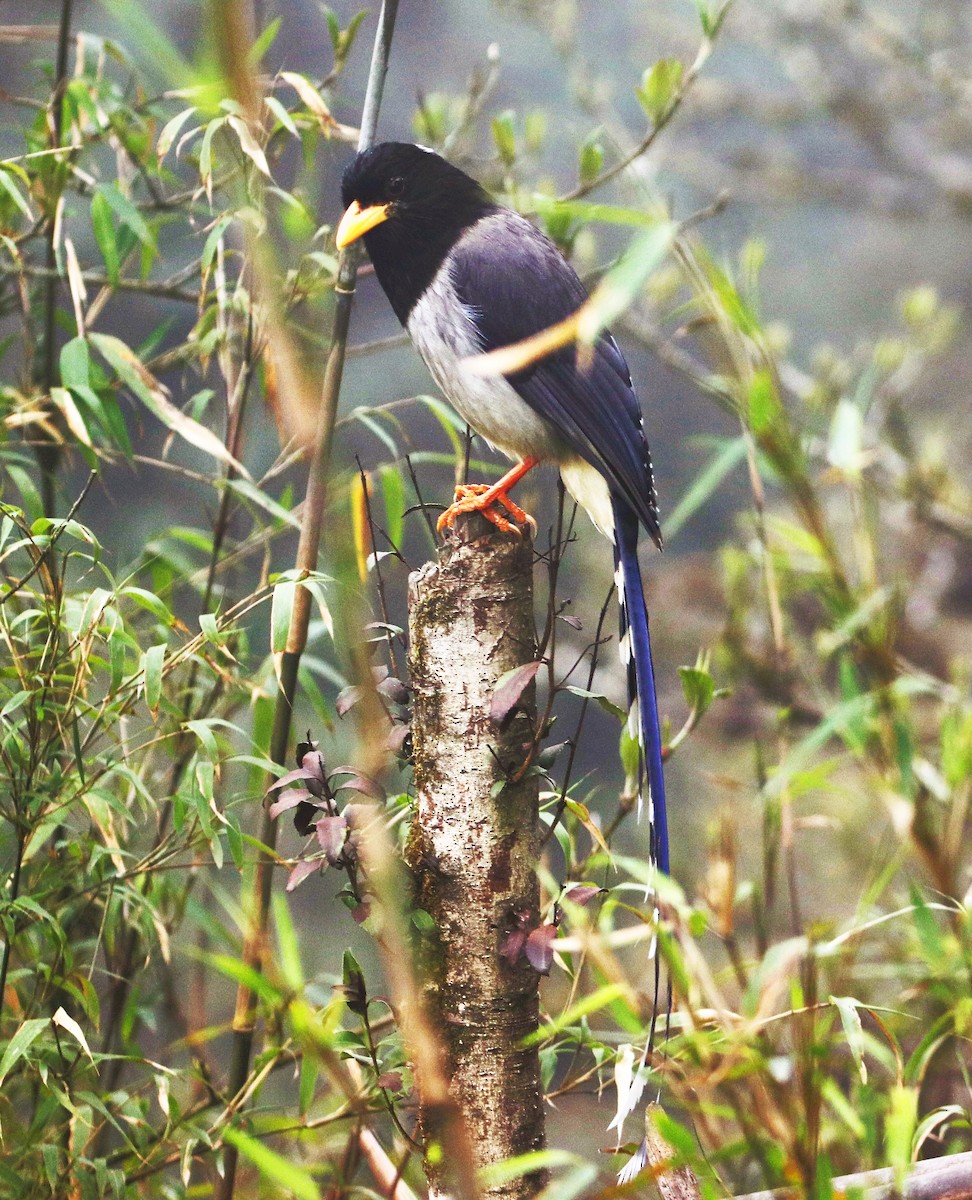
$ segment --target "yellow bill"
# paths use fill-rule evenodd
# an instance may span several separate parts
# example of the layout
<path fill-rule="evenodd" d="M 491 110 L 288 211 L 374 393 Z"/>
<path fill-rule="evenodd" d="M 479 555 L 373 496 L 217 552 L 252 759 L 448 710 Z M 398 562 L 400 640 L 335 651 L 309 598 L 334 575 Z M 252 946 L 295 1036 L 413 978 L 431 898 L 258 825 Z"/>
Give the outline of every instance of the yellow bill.
<path fill-rule="evenodd" d="M 336 232 L 336 246 L 340 250 L 356 241 L 370 230 L 388 219 L 391 208 L 390 204 L 370 206 L 362 209 L 357 201 L 352 201 L 341 219 Z"/>

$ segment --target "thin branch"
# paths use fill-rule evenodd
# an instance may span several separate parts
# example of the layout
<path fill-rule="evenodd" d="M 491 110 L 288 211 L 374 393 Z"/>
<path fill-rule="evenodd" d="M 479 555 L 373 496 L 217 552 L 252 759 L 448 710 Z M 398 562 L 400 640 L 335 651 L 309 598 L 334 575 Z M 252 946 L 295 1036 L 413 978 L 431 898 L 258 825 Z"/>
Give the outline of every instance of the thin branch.
<path fill-rule="evenodd" d="M 56 313 L 57 309 L 56 244 L 58 229 L 57 211 L 61 200 L 57 196 L 54 211 L 50 216 L 46 250 L 46 266 L 56 277 L 47 279 L 44 302 L 44 340 L 42 386 L 45 394 L 49 397 L 55 378 Z M 70 35 L 72 0 L 62 0 L 61 18 L 59 27 L 54 89 L 50 101 L 52 120 L 51 149 L 60 150 L 63 130 L 63 98 L 67 80 L 67 60 Z M 37 450 L 42 479 L 42 498 L 45 515 L 53 515 L 55 506 L 54 478 L 60 457 L 60 450 L 56 445 L 46 444 Z"/>
<path fill-rule="evenodd" d="M 328 492 L 328 471 L 355 286 L 358 252 L 353 245 L 342 252 L 339 262 L 332 341 L 325 369 L 322 400 L 317 420 L 317 435 L 310 464 L 300 537 L 296 557 L 297 571 L 308 574 L 316 570 Z M 290 628 L 280 667 L 280 677 L 269 753 L 275 763 L 285 763 L 300 660 L 306 643 L 312 597 L 307 588 L 297 588 L 294 598 Z M 277 831 L 277 825 L 264 810 L 259 837 L 262 847 L 254 878 L 253 901 L 243 953 L 243 962 L 252 969 L 261 970 L 267 934 Z M 376 34 L 363 111 L 358 150 L 366 149 L 374 140 L 399 0 L 383 0 Z M 256 995 L 250 987 L 242 983 L 237 991 L 228 1092 L 231 1099 L 243 1094 L 249 1074 L 256 1013 Z M 225 1146 L 224 1173 L 216 1188 L 216 1200 L 233 1200 L 237 1159 L 236 1146 Z M 237 50 L 230 64 L 238 70 L 245 59 L 246 47 L 227 46 L 227 51 Z"/>

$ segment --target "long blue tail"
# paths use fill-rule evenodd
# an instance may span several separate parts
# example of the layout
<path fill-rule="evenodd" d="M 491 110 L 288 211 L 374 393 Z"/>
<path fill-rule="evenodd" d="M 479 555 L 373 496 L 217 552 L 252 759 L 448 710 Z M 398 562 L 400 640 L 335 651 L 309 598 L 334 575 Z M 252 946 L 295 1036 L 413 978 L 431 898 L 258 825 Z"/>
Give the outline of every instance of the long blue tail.
<path fill-rule="evenodd" d="M 621 614 L 621 646 L 628 673 L 628 699 L 631 712 L 637 714 L 637 732 L 642 748 L 642 759 L 648 782 L 648 811 L 650 826 L 650 860 L 662 872 L 669 875 L 669 843 L 662 752 L 662 745 L 649 632 L 648 614 L 638 559 L 639 522 L 636 516 L 622 500 L 614 499 L 613 504 L 615 527 L 615 555 Z"/>

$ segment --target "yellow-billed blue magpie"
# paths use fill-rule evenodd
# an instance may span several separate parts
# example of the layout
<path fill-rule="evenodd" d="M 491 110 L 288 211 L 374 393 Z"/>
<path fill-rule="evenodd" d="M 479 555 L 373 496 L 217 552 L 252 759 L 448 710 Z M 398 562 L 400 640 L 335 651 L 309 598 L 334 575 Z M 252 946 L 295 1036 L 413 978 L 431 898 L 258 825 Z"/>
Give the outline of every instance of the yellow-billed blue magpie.
<path fill-rule="evenodd" d="M 641 411 L 623 355 L 609 332 L 602 333 L 587 358 L 568 345 L 510 376 L 485 377 L 469 369 L 469 358 L 522 340 L 568 318 L 588 299 L 584 286 L 557 248 L 522 216 L 495 203 L 481 185 L 434 152 L 406 143 L 383 143 L 359 154 L 344 173 L 341 193 L 346 209 L 335 236 L 339 249 L 362 237 L 382 288 L 447 399 L 471 427 L 518 464 L 490 489 L 459 489 L 456 503 L 439 523 L 451 524 L 457 511 L 481 510 L 503 528 L 511 526 L 488 508 L 497 501 L 518 520 L 524 516 L 505 491 L 537 463 L 556 463 L 566 488 L 615 546 L 616 579 L 621 603 L 621 653 L 628 675 L 631 732 L 640 740 L 648 773 L 652 860 L 662 872 L 670 872 L 661 740 L 645 598 L 638 562 L 639 524 L 662 547 L 650 455 Z"/>

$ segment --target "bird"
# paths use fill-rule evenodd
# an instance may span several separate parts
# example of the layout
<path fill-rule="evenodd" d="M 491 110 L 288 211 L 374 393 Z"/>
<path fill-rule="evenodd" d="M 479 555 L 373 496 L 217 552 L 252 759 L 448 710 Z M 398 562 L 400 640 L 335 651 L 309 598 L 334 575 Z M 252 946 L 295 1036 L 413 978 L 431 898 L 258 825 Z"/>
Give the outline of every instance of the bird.
<path fill-rule="evenodd" d="M 507 516 L 522 523 L 526 515 L 507 494 L 512 485 L 539 464 L 555 464 L 567 490 L 614 546 L 615 576 L 620 602 L 620 650 L 627 677 L 629 730 L 641 745 L 642 774 L 648 775 L 649 861 L 665 875 L 671 872 L 662 745 L 646 600 L 637 553 L 641 528 L 660 550 L 662 538 L 651 458 L 642 412 L 624 356 L 610 332 L 602 331 L 589 351 L 569 344 L 507 375 L 483 375 L 472 365 L 477 356 L 521 341 L 568 319 L 589 299 L 585 287 L 561 251 L 524 216 L 497 203 L 480 183 L 432 150 L 411 143 L 385 142 L 359 152 L 344 172 L 341 185 L 344 212 L 334 233 L 338 250 L 362 239 L 380 286 L 446 399 L 471 428 L 516 464 L 496 484 L 459 486 L 455 501 L 439 520 L 440 532 L 462 512 L 480 511 L 501 528 L 514 528 Z"/>

